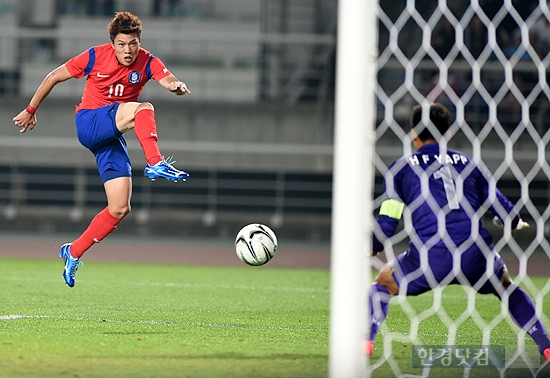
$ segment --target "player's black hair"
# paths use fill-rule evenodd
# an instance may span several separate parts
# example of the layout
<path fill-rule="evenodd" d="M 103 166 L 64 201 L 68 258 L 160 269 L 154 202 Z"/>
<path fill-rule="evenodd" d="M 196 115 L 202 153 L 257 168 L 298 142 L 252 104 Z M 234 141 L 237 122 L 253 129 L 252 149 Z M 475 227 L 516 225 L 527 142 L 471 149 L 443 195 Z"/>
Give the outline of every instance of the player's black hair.
<path fill-rule="evenodd" d="M 136 16 L 129 12 L 126 11 L 122 12 L 116 12 L 114 17 L 107 27 L 109 35 L 111 42 L 114 42 L 114 38 L 119 34 L 134 34 L 139 39 L 141 39 L 142 25 L 140 19 Z"/>
<path fill-rule="evenodd" d="M 443 136 L 450 127 L 450 112 L 445 106 L 439 103 L 433 103 L 430 107 L 429 118 L 432 124 L 439 132 Z M 416 130 L 419 139 L 422 141 L 433 140 L 437 140 L 430 131 L 430 127 L 427 125 L 422 125 Z M 422 119 L 422 105 L 416 105 L 413 109 L 411 117 L 411 128 L 416 128 Z"/>

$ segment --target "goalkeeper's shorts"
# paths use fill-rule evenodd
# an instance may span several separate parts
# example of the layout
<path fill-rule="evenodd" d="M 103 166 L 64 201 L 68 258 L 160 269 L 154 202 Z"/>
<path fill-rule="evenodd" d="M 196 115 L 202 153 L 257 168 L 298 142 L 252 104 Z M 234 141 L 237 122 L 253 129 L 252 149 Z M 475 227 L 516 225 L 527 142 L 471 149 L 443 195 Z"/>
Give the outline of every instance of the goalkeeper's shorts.
<path fill-rule="evenodd" d="M 486 257 L 476 244 L 461 254 L 459 273 L 455 273 L 452 252 L 447 249 L 432 249 L 427 253 L 428 259 L 421 259 L 420 252 L 413 248 L 397 256 L 394 260 L 390 261 L 390 265 L 394 271 L 393 276 L 400 289 L 400 293 L 405 289 L 406 295 L 415 296 L 431 290 L 436 287 L 454 284 L 461 284 L 470 286 L 482 294 L 497 293 L 495 286 L 500 285 L 504 270 L 505 264 L 500 255 L 492 250 L 492 245 L 488 246 L 491 250 Z"/>

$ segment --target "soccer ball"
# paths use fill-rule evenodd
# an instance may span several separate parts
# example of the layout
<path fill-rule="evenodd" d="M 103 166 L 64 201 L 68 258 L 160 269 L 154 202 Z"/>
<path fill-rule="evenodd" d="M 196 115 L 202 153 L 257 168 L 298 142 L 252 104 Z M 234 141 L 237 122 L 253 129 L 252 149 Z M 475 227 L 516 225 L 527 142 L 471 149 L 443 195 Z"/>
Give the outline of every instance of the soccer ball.
<path fill-rule="evenodd" d="M 277 246 L 277 238 L 275 234 L 270 228 L 265 225 L 256 223 L 254 224 L 250 224 L 242 228 L 238 233 L 235 240 L 236 253 L 240 260 L 249 265 L 256 266 L 264 265 L 265 264 L 272 259 L 276 252 Z"/>

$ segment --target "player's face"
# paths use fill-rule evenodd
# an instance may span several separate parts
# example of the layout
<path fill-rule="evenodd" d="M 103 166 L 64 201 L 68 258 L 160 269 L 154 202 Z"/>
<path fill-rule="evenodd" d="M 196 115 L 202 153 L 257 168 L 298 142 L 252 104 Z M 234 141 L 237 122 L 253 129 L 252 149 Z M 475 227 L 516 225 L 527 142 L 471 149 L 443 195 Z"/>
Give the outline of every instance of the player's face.
<path fill-rule="evenodd" d="M 137 57 L 140 46 L 140 39 L 136 35 L 132 34 L 125 34 L 119 33 L 114 39 L 112 43 L 116 54 L 117 59 L 119 63 L 125 66 L 129 66 L 134 62 Z"/>

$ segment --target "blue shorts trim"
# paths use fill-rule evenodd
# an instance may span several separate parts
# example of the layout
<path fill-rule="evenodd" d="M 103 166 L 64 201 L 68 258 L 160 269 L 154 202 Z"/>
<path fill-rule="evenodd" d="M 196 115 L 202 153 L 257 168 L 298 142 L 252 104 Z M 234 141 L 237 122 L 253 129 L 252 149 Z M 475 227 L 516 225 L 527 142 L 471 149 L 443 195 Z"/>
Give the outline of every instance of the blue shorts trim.
<path fill-rule="evenodd" d="M 99 174 L 104 182 L 120 177 L 131 177 L 131 164 L 124 135 L 120 132 L 116 126 L 116 113 L 120 104 L 111 104 L 109 105 L 95 109 L 83 109 L 78 112 L 75 119 L 77 136 L 80 143 L 94 154 L 98 168 Z"/>
<path fill-rule="evenodd" d="M 427 254 L 427 259 L 422 260 L 420 253 L 413 248 L 397 256 L 390 264 L 393 270 L 393 276 L 399 287 L 406 286 L 406 294 L 410 296 L 420 295 L 433 289 L 438 286 L 443 286 L 455 284 L 461 284 L 471 286 L 480 294 L 487 294 L 496 293 L 495 284 L 499 284 L 503 276 L 505 264 L 500 255 L 492 250 L 493 246 L 489 245 L 490 250 L 485 254 L 475 245 L 462 253 L 460 261 L 460 273 L 456 274 L 453 270 L 453 253 L 446 249 L 432 249 Z"/>

